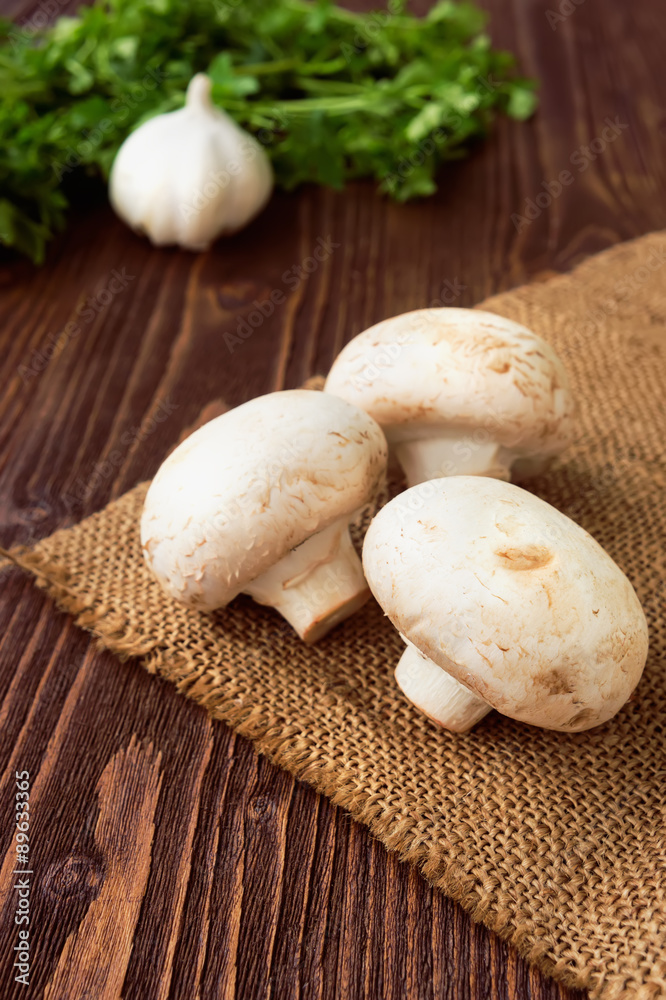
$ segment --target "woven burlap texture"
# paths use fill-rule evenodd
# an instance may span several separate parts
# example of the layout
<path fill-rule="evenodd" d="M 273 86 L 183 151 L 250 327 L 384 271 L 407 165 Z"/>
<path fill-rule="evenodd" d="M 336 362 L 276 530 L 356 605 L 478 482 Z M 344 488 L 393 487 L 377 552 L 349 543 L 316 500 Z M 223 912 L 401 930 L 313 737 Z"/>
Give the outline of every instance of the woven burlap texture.
<path fill-rule="evenodd" d="M 117 654 L 133 656 L 252 741 L 260 751 L 331 798 L 478 919 L 512 942 L 528 960 L 569 985 L 589 988 L 593 997 L 641 1000 L 666 995 L 666 627 L 663 598 L 666 539 L 665 395 L 666 385 L 666 234 L 658 233 L 613 248 L 584 262 L 574 272 L 494 297 L 482 306 L 525 324 L 546 338 L 565 360 L 580 407 L 580 436 L 561 462 L 529 487 L 591 531 L 633 581 L 650 622 L 651 650 L 645 674 L 633 698 L 615 719 L 597 730 L 574 735 L 546 732 L 491 714 L 466 736 L 443 732 L 405 701 L 392 679 L 402 642 L 373 602 L 313 647 L 305 646 L 276 614 L 241 597 L 219 614 L 205 615 L 186 610 L 166 598 L 145 570 L 137 529 L 146 485 L 139 486 L 86 521 L 13 555 L 66 610 Z"/>

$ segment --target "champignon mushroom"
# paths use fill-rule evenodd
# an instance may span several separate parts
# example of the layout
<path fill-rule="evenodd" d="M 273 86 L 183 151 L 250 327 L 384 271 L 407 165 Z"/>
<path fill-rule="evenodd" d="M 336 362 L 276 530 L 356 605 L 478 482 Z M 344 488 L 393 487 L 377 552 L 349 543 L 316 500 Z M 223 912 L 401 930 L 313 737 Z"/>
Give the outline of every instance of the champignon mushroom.
<path fill-rule="evenodd" d="M 381 425 L 411 485 L 433 478 L 459 474 L 491 476 L 509 480 L 512 465 L 519 463 L 519 474 L 537 473 L 550 458 L 563 450 L 572 439 L 574 406 L 565 369 L 552 348 L 529 329 L 503 317 L 477 309 L 435 308 L 413 311 L 381 322 L 352 339 L 337 357 L 326 380 L 325 390 L 367 411 Z"/>
<path fill-rule="evenodd" d="M 142 543 L 149 568 L 167 593 L 178 600 L 202 611 L 224 607 L 241 592 L 277 609 L 305 641 L 314 642 L 364 603 L 370 595 L 348 529 L 351 518 L 373 498 L 384 472 L 388 449 L 381 428 L 364 412 L 336 397 L 308 390 L 288 390 L 256 398 L 205 424 L 188 438 L 165 460 L 147 492 L 141 526 Z"/>
<path fill-rule="evenodd" d="M 550 729 L 579 732 L 609 720 L 628 699 L 640 678 L 647 655 L 647 621 L 631 584 L 611 558 L 585 530 L 544 501 L 514 485 L 485 477 L 450 477 L 415 486 L 390 501 L 372 520 L 363 547 L 363 566 L 371 591 L 408 645 L 396 669 L 396 680 L 408 699 L 447 730 L 464 733 L 493 708 L 515 720 Z"/>

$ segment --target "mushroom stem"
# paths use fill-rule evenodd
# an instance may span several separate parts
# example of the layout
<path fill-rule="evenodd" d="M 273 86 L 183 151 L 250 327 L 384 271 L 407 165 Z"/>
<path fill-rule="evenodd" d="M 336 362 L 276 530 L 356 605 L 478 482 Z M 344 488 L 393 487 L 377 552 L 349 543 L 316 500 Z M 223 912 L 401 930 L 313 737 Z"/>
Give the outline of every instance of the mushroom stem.
<path fill-rule="evenodd" d="M 276 608 L 304 640 L 309 643 L 315 642 L 366 602 L 370 595 L 361 564 L 350 537 L 347 518 L 336 521 L 292 550 L 265 573 L 251 581 L 244 589 L 256 602 Z"/>
<path fill-rule="evenodd" d="M 478 440 L 486 434 L 479 431 L 466 436 L 430 436 L 402 441 L 393 441 L 395 453 L 404 470 L 409 487 L 432 479 L 455 475 L 470 475 L 485 476 L 508 481 L 513 457 L 510 452 L 495 441 Z"/>
<path fill-rule="evenodd" d="M 396 668 L 395 675 L 398 685 L 409 700 L 421 711 L 450 732 L 465 733 L 490 711 L 491 707 L 477 695 L 466 688 L 443 669 L 419 651 L 413 644 L 409 642 Z"/>

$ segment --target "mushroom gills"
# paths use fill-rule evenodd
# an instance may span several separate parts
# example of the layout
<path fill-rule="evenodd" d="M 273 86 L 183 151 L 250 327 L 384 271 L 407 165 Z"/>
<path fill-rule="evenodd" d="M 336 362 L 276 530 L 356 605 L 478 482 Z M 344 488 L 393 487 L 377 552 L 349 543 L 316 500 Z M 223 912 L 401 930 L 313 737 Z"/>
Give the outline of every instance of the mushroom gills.
<path fill-rule="evenodd" d="M 445 434 L 429 435 L 424 431 L 423 436 L 401 440 L 399 435 L 387 430 L 387 437 L 404 471 L 409 486 L 417 485 L 443 476 L 460 475 L 486 476 L 506 481 L 510 480 L 512 464 L 516 456 L 513 452 L 494 441 L 477 441 L 478 434 L 470 433 L 467 437 L 460 431 Z"/>
<path fill-rule="evenodd" d="M 466 732 L 491 711 L 491 706 L 459 682 L 444 669 L 427 657 L 403 635 L 406 648 L 395 670 L 396 681 L 407 698 L 422 712 L 447 730 L 458 733 Z M 455 670 L 455 663 L 450 665 Z"/>
<path fill-rule="evenodd" d="M 349 519 L 343 518 L 337 520 L 293 549 L 268 570 L 245 586 L 242 590 L 259 603 L 273 607 L 286 619 L 305 642 L 314 643 L 335 625 L 352 614 L 368 600 L 370 593 L 359 558 L 354 548 L 349 532 Z"/>

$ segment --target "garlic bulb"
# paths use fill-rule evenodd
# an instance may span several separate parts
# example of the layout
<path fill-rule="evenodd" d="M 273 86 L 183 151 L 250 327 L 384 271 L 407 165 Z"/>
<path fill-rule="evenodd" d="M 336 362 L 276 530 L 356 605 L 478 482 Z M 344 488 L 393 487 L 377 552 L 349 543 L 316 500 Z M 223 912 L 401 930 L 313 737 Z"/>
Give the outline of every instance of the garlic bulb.
<path fill-rule="evenodd" d="M 116 213 L 135 230 L 146 234 L 155 245 L 178 244 L 190 250 L 203 250 L 220 235 L 236 231 L 248 223 L 266 204 L 273 187 L 273 176 L 270 163 L 261 145 L 211 102 L 211 80 L 204 74 L 198 74 L 190 81 L 184 108 L 151 118 L 129 135 L 117 153 L 110 176 L 110 201 Z"/>

